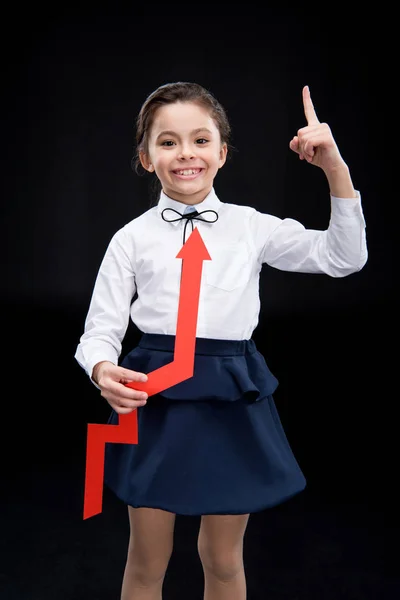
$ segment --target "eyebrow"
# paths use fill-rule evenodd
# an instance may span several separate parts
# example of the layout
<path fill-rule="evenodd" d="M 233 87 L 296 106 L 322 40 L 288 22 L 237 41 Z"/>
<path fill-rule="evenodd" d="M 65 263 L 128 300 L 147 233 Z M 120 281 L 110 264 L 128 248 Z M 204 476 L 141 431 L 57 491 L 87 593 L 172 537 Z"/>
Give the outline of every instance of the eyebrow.
<path fill-rule="evenodd" d="M 177 133 L 171 130 L 167 130 L 160 132 L 156 139 L 158 140 L 160 137 L 164 135 L 177 136 L 179 137 Z M 191 134 L 197 134 L 201 132 L 206 132 L 212 135 L 212 133 L 208 128 L 204 127 L 205 128 L 198 128 L 192 131 Z"/>

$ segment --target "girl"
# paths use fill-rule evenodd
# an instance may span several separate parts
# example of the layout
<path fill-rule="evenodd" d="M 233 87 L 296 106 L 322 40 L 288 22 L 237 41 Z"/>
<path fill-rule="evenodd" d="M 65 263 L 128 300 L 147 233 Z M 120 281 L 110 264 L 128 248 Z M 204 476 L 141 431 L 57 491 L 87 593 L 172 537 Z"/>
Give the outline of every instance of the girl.
<path fill-rule="evenodd" d="M 306 486 L 305 478 L 292 452 L 274 404 L 273 394 L 278 384 L 251 338 L 259 318 L 259 275 L 263 262 L 282 270 L 343 277 L 360 270 L 367 261 L 365 227 L 360 198 L 327 124 L 318 121 L 307 86 L 302 90 L 306 124 L 290 142 L 290 147 L 302 159 L 324 170 L 330 188 L 331 220 L 325 231 L 309 230 L 293 219 L 281 219 L 245 206 L 221 201 L 214 190 L 214 178 L 225 163 L 229 147 L 230 128 L 225 111 L 212 94 L 196 83 L 180 82 L 160 86 L 145 101 L 138 116 L 136 166 L 155 174 L 162 187 L 157 205 L 124 226 L 112 237 L 98 273 L 84 329 L 75 357 L 112 408 L 110 423 L 118 424 L 118 415 L 138 410 L 138 444 L 106 444 L 105 484 L 128 505 L 131 532 L 121 600 L 160 600 L 166 571 L 172 551 L 175 514 L 202 515 L 197 547 L 205 575 L 205 600 L 242 600 L 247 596 L 243 560 L 243 540 L 250 513 L 272 507 L 301 492 Z M 188 223 L 199 231 L 211 258 L 203 263 L 197 326 L 194 377 L 150 397 L 126 384 L 146 380 L 146 374 L 173 361 L 182 261 L 176 257 L 189 235 Z M 143 334 L 139 343 L 119 364 L 121 346 L 130 318 Z"/>

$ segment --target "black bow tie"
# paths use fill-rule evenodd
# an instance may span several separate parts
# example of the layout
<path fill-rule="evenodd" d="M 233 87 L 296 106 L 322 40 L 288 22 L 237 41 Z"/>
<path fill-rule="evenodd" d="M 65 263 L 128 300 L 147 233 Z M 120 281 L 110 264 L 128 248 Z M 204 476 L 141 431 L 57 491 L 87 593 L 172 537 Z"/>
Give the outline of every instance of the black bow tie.
<path fill-rule="evenodd" d="M 183 245 L 186 240 L 186 229 L 189 222 L 190 222 L 192 227 L 192 232 L 194 228 L 193 221 L 195 219 L 200 220 L 209 223 L 215 223 L 218 219 L 218 213 L 215 211 L 210 209 L 200 212 L 194 211 L 184 214 L 179 213 L 178 211 L 172 208 L 167 208 L 162 211 L 161 215 L 164 221 L 169 222 L 175 222 L 181 220 L 187 220 L 184 227 L 183 238 Z M 165 218 L 164 213 L 167 211 L 172 211 L 178 215 L 178 217 L 169 219 Z M 216 216 L 212 221 L 202 217 L 205 213 L 212 213 Z"/>

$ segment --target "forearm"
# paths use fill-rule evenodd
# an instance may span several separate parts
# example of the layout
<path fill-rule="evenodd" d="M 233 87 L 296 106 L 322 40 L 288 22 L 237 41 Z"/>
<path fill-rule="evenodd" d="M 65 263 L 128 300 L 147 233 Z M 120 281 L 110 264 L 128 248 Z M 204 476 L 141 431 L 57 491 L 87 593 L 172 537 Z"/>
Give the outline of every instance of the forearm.
<path fill-rule="evenodd" d="M 349 169 L 344 162 L 343 165 L 329 172 L 325 172 L 328 182 L 330 190 L 330 194 L 338 198 L 354 198 L 358 196 L 358 195 L 353 185 Z"/>

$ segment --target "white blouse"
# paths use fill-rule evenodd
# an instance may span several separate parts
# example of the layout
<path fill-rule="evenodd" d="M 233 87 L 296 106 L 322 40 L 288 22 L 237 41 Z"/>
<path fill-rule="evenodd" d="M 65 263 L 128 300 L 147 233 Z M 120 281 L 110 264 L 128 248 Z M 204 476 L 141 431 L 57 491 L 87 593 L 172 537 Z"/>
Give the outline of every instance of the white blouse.
<path fill-rule="evenodd" d="M 360 197 L 344 199 L 331 196 L 331 216 L 327 230 L 306 229 L 299 221 L 288 218 L 283 219 L 260 212 L 251 207 L 221 202 L 213 189 L 202 203 L 195 205 L 196 211 L 212 210 L 218 212 L 218 220 L 212 223 L 194 219 L 193 226 L 197 228 L 212 259 L 203 261 L 196 337 L 235 340 L 250 339 L 258 323 L 260 307 L 259 278 L 263 262 L 282 271 L 293 271 L 305 273 L 322 273 L 332 277 L 344 277 L 362 269 L 368 259 L 365 224 Z M 130 317 L 141 332 L 175 335 L 179 297 L 182 260 L 176 257 L 183 245 L 183 230 L 187 219 L 170 222 L 163 220 L 161 212 L 170 207 L 183 214 L 186 208 L 191 209 L 161 193 L 159 204 L 128 223 L 113 235 L 98 272 L 82 335 L 74 357 L 90 377 L 95 363 L 106 360 L 118 364 L 122 343 Z M 163 214 L 169 220 L 178 216 L 170 210 Z M 217 217 L 212 213 L 206 213 L 202 217 L 211 221 Z M 186 233 L 186 241 L 192 229 L 188 222 Z"/>

